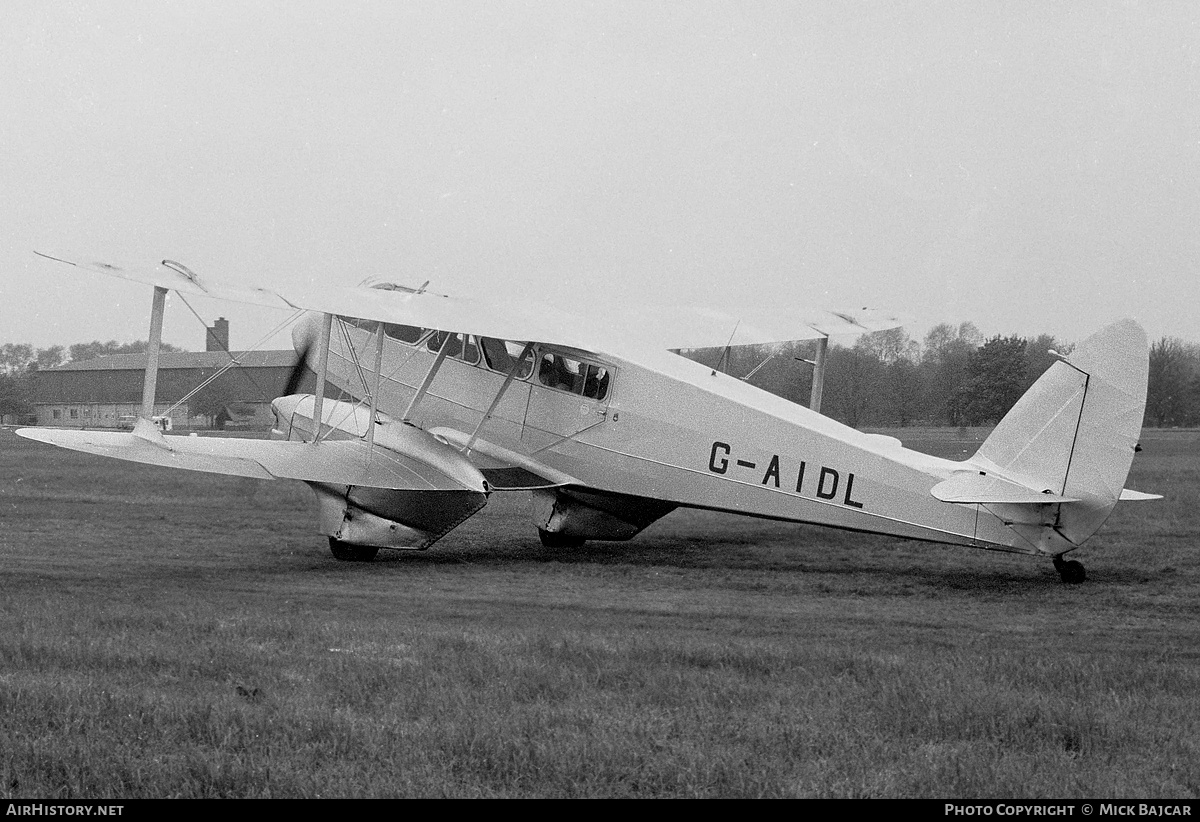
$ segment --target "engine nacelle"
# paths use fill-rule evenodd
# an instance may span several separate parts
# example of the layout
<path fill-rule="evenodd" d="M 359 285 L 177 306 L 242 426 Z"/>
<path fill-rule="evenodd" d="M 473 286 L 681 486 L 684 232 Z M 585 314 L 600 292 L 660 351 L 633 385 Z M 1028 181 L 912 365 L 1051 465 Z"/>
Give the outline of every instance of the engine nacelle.
<path fill-rule="evenodd" d="M 532 499 L 532 517 L 539 530 L 565 537 L 610 541 L 624 541 L 630 539 L 646 527 L 675 508 L 673 503 L 632 496 L 574 488 L 534 489 Z"/>
<path fill-rule="evenodd" d="M 317 495 L 320 532 L 346 544 L 417 550 L 426 548 L 485 506 L 490 490 L 487 481 L 475 466 L 450 444 L 414 426 L 396 421 L 380 412 L 372 423 L 369 410 L 357 404 L 325 399 L 322 410 L 321 440 L 366 438 L 371 424 L 375 425 L 374 448 L 387 450 L 389 459 L 404 468 L 404 487 L 387 488 L 308 482 Z M 272 437 L 305 441 L 313 439 L 314 396 L 292 395 L 276 399 L 272 405 L 277 421 Z"/>
<path fill-rule="evenodd" d="M 339 541 L 352 544 L 397 549 L 424 550 L 486 505 L 488 494 L 474 491 L 412 491 L 326 485 L 309 482 L 317 496 L 320 532 Z"/>

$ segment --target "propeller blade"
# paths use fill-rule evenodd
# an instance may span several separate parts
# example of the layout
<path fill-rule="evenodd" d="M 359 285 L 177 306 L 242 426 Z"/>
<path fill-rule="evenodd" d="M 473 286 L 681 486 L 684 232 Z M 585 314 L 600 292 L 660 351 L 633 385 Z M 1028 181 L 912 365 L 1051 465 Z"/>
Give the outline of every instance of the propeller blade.
<path fill-rule="evenodd" d="M 308 374 L 307 361 L 311 346 L 310 344 L 297 352 L 297 360 L 288 376 L 283 392 L 284 396 L 300 393 L 300 390 Z"/>

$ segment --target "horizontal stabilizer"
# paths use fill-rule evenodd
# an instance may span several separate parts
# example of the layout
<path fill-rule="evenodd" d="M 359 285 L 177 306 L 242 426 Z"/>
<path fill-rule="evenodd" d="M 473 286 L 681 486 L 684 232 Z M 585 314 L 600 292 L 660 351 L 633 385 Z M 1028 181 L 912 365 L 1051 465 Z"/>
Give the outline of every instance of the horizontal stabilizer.
<path fill-rule="evenodd" d="M 483 476 L 449 446 L 443 446 L 446 454 L 439 454 L 439 466 L 426 460 L 378 446 L 373 449 L 361 440 L 330 440 L 315 444 L 297 441 L 181 436 L 164 437 L 147 422 L 132 433 L 65 429 L 27 428 L 16 431 L 20 436 L 78 451 L 151 465 L 263 479 L 290 479 L 337 485 L 367 486 L 376 488 L 430 491 L 487 491 Z"/>
<path fill-rule="evenodd" d="M 1059 495 L 1046 491 L 1041 492 L 1023 485 L 992 475 L 978 473 L 962 472 L 936 485 L 931 490 L 931 495 L 940 501 L 964 504 L 1050 504 L 1080 501 L 1078 499 Z"/>
<path fill-rule="evenodd" d="M 1161 499 L 1164 497 L 1159 494 L 1146 493 L 1133 490 L 1127 488 L 1122 490 L 1119 499 L 1121 501 L 1147 501 Z"/>

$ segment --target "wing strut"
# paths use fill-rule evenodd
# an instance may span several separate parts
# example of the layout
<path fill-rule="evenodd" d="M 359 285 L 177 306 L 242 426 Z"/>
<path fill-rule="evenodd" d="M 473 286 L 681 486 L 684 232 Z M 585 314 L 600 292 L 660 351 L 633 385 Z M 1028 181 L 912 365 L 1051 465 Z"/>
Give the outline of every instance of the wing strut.
<path fill-rule="evenodd" d="M 323 420 L 323 403 L 325 386 L 328 373 L 328 357 L 333 315 L 325 312 L 322 316 L 322 326 L 318 341 L 317 380 L 315 388 L 314 411 L 313 417 L 314 423 L 314 433 L 312 443 L 318 443 L 321 437 L 321 428 Z"/>
<path fill-rule="evenodd" d="M 817 341 L 817 348 L 812 380 L 812 385 L 810 397 L 810 409 L 819 413 L 822 400 L 824 374 L 829 341 L 829 336 L 822 336 Z"/>
<path fill-rule="evenodd" d="M 155 286 L 154 290 L 149 338 L 147 349 L 147 361 L 144 377 L 141 417 L 149 421 L 153 416 L 159 358 L 160 353 L 163 319 L 165 311 L 166 288 Z"/>
<path fill-rule="evenodd" d="M 498 405 L 501 399 L 512 383 L 524 364 L 526 357 L 531 355 L 534 346 L 534 342 L 527 342 L 522 352 L 513 364 L 503 383 L 480 422 L 470 436 L 464 448 L 464 452 L 469 452 L 474 444 L 479 433 Z"/>
<path fill-rule="evenodd" d="M 403 414 L 402 422 L 409 422 L 419 403 L 427 392 L 450 349 L 449 336 L 443 342 L 434 361 L 431 365 L 420 387 Z"/>
<path fill-rule="evenodd" d="M 373 387 L 371 391 L 371 402 L 367 441 L 369 447 L 373 448 L 375 433 L 375 424 L 378 406 L 381 378 L 383 349 L 384 345 L 384 323 L 376 323 L 376 344 Z"/>

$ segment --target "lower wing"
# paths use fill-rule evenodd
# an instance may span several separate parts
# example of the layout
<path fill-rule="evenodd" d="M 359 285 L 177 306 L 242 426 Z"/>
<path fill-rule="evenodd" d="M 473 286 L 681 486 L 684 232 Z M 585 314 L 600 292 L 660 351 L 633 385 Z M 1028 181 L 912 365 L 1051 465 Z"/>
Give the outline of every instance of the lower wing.
<path fill-rule="evenodd" d="M 149 421 L 139 419 L 133 433 L 37 428 L 18 429 L 19 436 L 75 450 L 139 463 L 204 472 L 267 479 L 290 479 L 327 484 L 421 491 L 471 491 L 485 493 L 489 490 L 482 474 L 453 448 L 437 442 L 416 428 L 407 433 L 414 442 L 403 451 L 369 445 L 359 439 L 328 440 L 315 443 L 281 440 L 260 440 L 217 437 L 163 436 Z"/>

